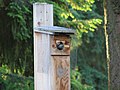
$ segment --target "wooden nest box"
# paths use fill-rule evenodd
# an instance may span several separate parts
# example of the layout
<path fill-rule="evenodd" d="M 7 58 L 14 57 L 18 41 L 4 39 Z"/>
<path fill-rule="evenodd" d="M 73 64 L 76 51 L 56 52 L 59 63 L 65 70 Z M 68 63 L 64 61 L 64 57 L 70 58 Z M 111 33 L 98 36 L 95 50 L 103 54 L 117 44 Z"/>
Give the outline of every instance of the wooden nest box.
<path fill-rule="evenodd" d="M 67 28 L 55 26 L 43 26 L 35 28 L 35 32 L 40 34 L 42 36 L 41 39 L 42 40 L 41 43 L 44 42 L 48 43 L 48 45 L 51 45 L 49 46 L 48 46 L 50 50 L 50 54 L 53 56 L 54 55 L 59 55 L 57 56 L 64 55 L 70 55 L 70 35 L 74 34 L 74 30 Z M 43 47 L 40 48 L 47 48 L 43 46 Z M 50 40 L 48 41 L 46 41 L 46 39 Z M 46 36 L 47 33 L 47 37 Z"/>
<path fill-rule="evenodd" d="M 51 15 L 52 9 L 51 5 L 45 4 L 34 4 L 33 8 L 34 12 L 34 33 L 34 74 L 35 90 L 70 90 L 70 35 L 74 34 L 74 30 L 62 27 L 55 26 L 51 26 L 53 25 L 52 15 L 49 19 L 46 15 Z M 42 14 L 46 16 L 45 17 L 41 16 Z M 39 25 L 39 23 L 40 21 L 41 25 Z M 46 21 L 44 23 L 43 19 L 44 20 Z M 46 20 L 47 17 L 48 19 Z M 42 8 L 42 12 L 41 10 Z M 42 18 L 43 20 L 41 20 Z M 40 13 L 41 12 L 43 13 Z"/>

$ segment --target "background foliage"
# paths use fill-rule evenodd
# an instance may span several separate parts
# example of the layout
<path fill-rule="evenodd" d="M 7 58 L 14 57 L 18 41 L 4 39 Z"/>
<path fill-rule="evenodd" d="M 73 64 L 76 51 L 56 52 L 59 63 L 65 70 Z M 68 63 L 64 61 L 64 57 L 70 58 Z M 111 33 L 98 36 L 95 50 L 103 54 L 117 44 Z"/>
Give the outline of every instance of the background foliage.
<path fill-rule="evenodd" d="M 50 3 L 54 5 L 54 25 L 63 26 L 70 28 L 74 28 L 76 30 L 76 34 L 72 37 L 71 60 L 71 89 L 74 90 L 107 90 L 107 73 L 105 51 L 103 27 L 103 9 L 102 0 L 0 0 L 0 37 L 1 35 L 0 42 L 0 65 L 2 69 L 0 69 L 1 74 L 0 75 L 0 88 L 10 88 L 5 90 L 14 90 L 12 89 L 21 86 L 23 86 L 23 90 L 30 90 L 29 88 L 32 87 L 33 90 L 33 79 L 29 78 L 29 79 L 26 77 L 33 76 L 33 38 L 32 33 L 33 29 L 32 24 L 32 3 L 38 1 L 43 3 L 44 2 Z M 11 87 L 5 87 L 3 86 L 8 86 L 9 82 Z M 15 82 L 10 82 L 14 79 Z M 3 73 L 2 70 L 6 70 Z M 10 72 L 6 72 L 7 69 Z M 4 77 L 8 77 L 5 80 Z M 31 86 L 28 85 L 31 83 Z M 7 68 L 3 67 L 6 66 Z M 18 90 L 20 89 L 15 89 Z"/>
<path fill-rule="evenodd" d="M 33 79 L 33 77 L 26 77 L 14 74 L 10 74 L 9 72 L 9 68 L 6 66 L 2 66 L 0 69 L 1 73 L 0 71 L 0 90 L 34 90 Z"/>

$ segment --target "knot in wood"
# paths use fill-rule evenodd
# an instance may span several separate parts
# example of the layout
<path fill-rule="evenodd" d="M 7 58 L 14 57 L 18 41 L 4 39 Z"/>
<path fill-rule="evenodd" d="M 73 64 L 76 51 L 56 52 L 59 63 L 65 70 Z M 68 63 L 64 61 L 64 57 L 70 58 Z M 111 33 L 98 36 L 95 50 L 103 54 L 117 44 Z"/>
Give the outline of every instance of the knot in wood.
<path fill-rule="evenodd" d="M 57 70 L 57 76 L 60 78 L 64 76 L 64 75 L 67 70 L 66 69 L 61 67 L 60 65 Z"/>

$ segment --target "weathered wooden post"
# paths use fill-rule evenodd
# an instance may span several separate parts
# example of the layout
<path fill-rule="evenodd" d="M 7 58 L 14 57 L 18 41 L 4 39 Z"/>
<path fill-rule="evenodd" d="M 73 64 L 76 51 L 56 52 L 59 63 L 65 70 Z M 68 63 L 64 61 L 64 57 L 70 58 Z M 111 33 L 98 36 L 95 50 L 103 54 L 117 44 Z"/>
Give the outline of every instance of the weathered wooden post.
<path fill-rule="evenodd" d="M 62 27 L 53 26 L 53 6 L 50 4 L 44 4 L 37 3 L 33 4 L 33 9 L 34 33 L 34 74 L 35 90 L 70 90 L 70 34 L 74 34 L 74 32 L 73 30 Z"/>

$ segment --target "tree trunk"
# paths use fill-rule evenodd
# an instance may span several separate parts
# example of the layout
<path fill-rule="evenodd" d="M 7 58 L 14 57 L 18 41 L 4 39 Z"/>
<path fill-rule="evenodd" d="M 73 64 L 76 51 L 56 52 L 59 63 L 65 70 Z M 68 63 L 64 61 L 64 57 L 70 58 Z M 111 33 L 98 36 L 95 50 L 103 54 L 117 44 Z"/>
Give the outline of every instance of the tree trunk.
<path fill-rule="evenodd" d="M 105 23 L 105 28 L 106 44 L 107 55 L 108 69 L 108 79 L 109 79 L 108 81 L 109 85 L 108 83 L 109 90 L 120 90 L 120 0 L 104 0 L 104 7 Z"/>

